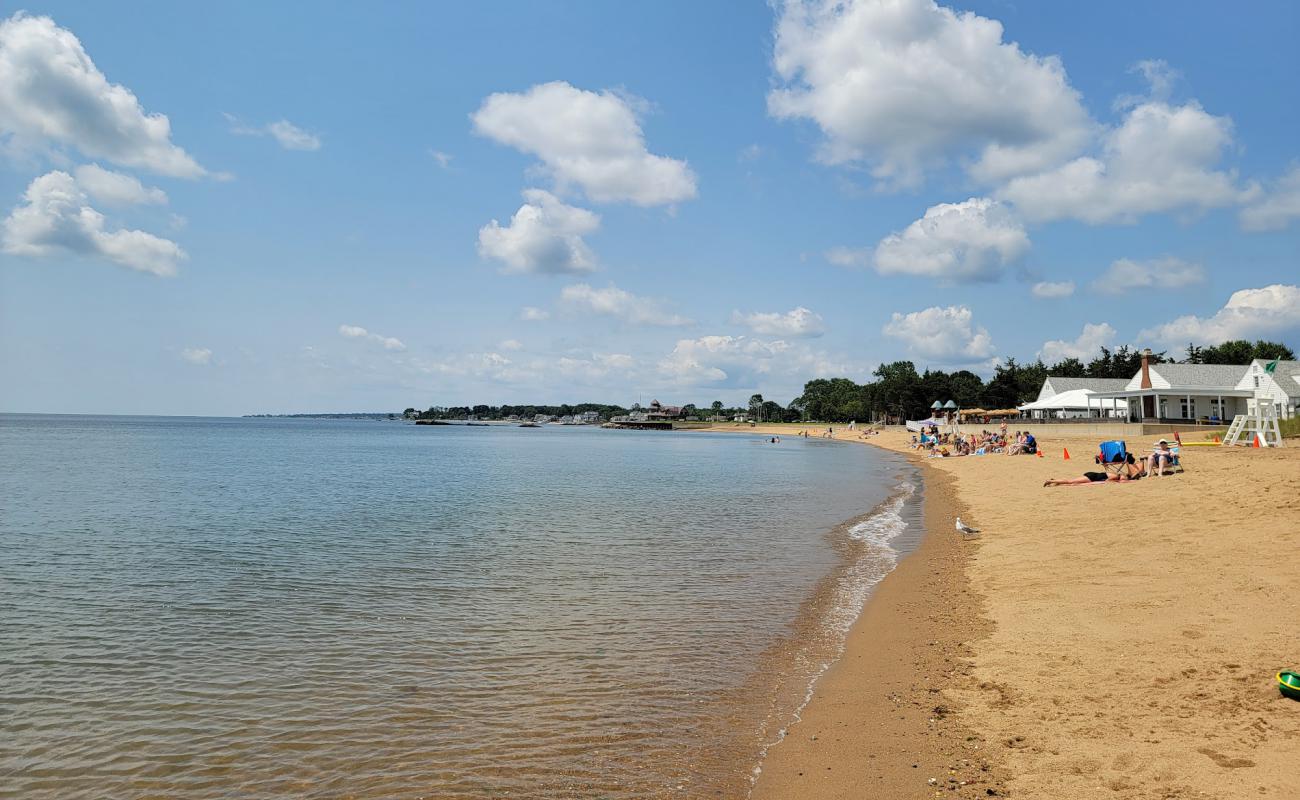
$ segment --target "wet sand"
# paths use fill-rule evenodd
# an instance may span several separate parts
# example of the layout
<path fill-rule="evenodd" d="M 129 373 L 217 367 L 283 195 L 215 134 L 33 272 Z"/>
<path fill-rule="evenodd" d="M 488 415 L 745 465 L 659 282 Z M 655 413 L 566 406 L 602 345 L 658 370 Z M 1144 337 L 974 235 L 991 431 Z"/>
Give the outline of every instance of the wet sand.
<path fill-rule="evenodd" d="M 1293 604 L 1300 591 L 1300 449 L 1184 448 L 1187 473 L 1122 485 L 1042 488 L 1047 477 L 1075 477 L 1092 467 L 1095 437 L 1046 437 L 1044 458 L 996 456 L 925 460 L 927 538 L 922 547 L 883 582 L 851 634 L 845 656 L 823 679 L 803 719 L 768 757 L 755 798 L 990 796 L 1141 799 L 1300 797 L 1300 704 L 1280 697 L 1272 676 L 1281 668 L 1300 666 L 1300 641 Z M 895 430 L 862 441 L 906 452 L 907 435 Z M 963 544 L 951 525 L 956 513 L 985 533 Z M 795 434 L 786 426 L 740 432 Z M 1128 443 L 1141 452 L 1155 437 Z"/>
<path fill-rule="evenodd" d="M 949 796 L 986 797 L 1003 790 L 998 768 L 988 760 L 989 748 L 980 736 L 957 720 L 949 690 L 972 682 L 969 643 L 987 635 L 990 626 L 981 617 L 982 598 L 971 588 L 965 565 L 973 543 L 928 533 L 919 544 L 876 589 L 853 628 L 841 659 L 817 682 L 811 701 L 784 741 L 769 752 L 752 796 L 757 800 L 800 798 L 916 798 L 932 796 L 937 786 Z M 934 531 L 958 509 L 948 477 L 931 473 L 924 478 L 923 513 L 927 531 Z"/>

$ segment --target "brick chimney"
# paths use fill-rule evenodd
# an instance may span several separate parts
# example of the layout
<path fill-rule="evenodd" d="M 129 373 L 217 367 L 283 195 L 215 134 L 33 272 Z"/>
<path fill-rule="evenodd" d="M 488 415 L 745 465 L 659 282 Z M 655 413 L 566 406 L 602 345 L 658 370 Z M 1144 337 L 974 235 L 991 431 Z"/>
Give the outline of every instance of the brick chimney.
<path fill-rule="evenodd" d="M 1152 385 L 1149 372 L 1150 357 L 1152 353 L 1151 348 L 1146 348 L 1142 351 L 1141 364 L 1141 380 L 1140 389 L 1151 389 Z"/>

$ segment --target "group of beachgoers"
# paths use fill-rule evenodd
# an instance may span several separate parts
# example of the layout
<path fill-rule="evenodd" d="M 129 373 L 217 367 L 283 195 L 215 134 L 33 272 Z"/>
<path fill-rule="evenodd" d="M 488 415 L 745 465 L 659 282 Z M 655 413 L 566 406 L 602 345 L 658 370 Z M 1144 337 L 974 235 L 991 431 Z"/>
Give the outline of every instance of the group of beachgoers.
<path fill-rule="evenodd" d="M 998 454 L 1013 455 L 1034 455 L 1038 453 L 1038 443 L 1033 434 L 1027 431 L 1017 431 L 1009 435 L 1004 422 L 999 433 L 983 429 L 979 434 L 941 433 L 938 426 L 926 426 L 911 438 L 911 449 L 925 452 L 929 457 L 944 458 Z M 1049 479 L 1044 483 L 1044 487 L 1090 485 L 1095 483 L 1126 482 L 1148 477 L 1172 475 L 1175 467 L 1179 467 L 1179 447 L 1162 438 L 1156 442 L 1148 454 L 1139 457 L 1127 452 L 1119 462 L 1104 462 L 1100 454 L 1095 461 L 1103 467 L 1102 471 L 1090 471 L 1077 478 Z"/>
<path fill-rule="evenodd" d="M 1140 457 L 1128 452 L 1120 462 L 1104 462 L 1100 453 L 1095 460 L 1103 467 L 1102 471 L 1085 471 L 1081 477 L 1065 479 L 1049 479 L 1043 483 L 1044 487 L 1067 486 L 1078 486 L 1108 483 L 1119 483 L 1135 481 L 1145 477 L 1152 477 L 1172 475 L 1175 466 L 1181 467 L 1179 449 L 1163 438 L 1156 442 L 1149 454 Z"/>
<path fill-rule="evenodd" d="M 1001 432 L 983 430 L 978 434 L 940 433 L 937 426 L 923 428 L 920 434 L 912 437 L 911 445 L 912 449 L 925 451 L 929 457 L 941 458 L 998 454 L 1013 455 L 1036 455 L 1038 448 L 1036 438 L 1027 431 L 1018 431 L 1010 437 L 1004 427 Z"/>

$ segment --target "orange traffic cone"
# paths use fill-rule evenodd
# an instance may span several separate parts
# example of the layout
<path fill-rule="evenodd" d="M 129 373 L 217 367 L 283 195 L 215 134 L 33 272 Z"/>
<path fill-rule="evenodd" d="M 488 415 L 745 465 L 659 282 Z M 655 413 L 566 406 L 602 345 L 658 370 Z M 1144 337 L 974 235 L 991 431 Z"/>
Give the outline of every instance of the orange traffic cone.
<path fill-rule="evenodd" d="M 1069 460 L 1070 456 L 1068 452 L 1068 449 L 1064 448 L 1063 449 L 1063 460 Z"/>
<path fill-rule="evenodd" d="M 1037 456 L 1040 458 L 1044 457 L 1044 453 L 1041 449 L 1037 449 Z"/>
<path fill-rule="evenodd" d="M 1259 435 L 1257 434 L 1254 439 L 1252 447 L 1255 448 L 1260 448 L 1261 444 Z"/>

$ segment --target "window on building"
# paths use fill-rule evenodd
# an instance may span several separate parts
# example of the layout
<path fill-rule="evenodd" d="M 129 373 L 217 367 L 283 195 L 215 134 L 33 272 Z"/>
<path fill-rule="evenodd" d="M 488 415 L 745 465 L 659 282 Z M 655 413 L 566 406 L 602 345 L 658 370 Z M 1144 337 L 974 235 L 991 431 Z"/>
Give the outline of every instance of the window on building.
<path fill-rule="evenodd" d="M 1194 404 L 1190 398 L 1185 397 L 1180 399 L 1181 417 L 1184 419 L 1191 419 L 1195 415 L 1193 414 Z"/>

